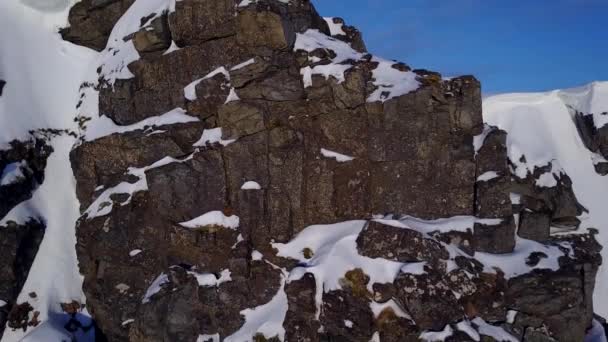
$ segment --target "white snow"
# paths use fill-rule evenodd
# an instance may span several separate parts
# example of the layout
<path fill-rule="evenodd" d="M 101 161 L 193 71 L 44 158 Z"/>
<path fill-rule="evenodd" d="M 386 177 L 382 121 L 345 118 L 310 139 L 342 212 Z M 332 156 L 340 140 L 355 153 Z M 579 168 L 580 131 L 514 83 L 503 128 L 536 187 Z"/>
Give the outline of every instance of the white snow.
<path fill-rule="evenodd" d="M 37 292 L 37 301 L 32 304 L 36 310 L 41 312 L 39 318 L 43 323 L 62 312 L 60 303 L 71 302 L 75 300 L 81 303 L 86 302 L 82 289 L 82 277 L 79 272 L 75 248 L 76 241 L 75 232 L 75 222 L 79 215 L 79 205 L 75 195 L 75 182 L 70 165 L 69 152 L 74 142 L 73 138 L 65 136 L 55 138 L 51 141 L 54 151 L 49 158 L 45 172 L 45 181 L 34 193 L 31 199 L 21 203 L 0 220 L 0 226 L 11 220 L 20 223 L 25 223 L 30 217 L 43 218 L 47 227 L 44 237 L 25 284 L 17 300 L 18 304 L 30 300 L 28 293 Z M 25 337 L 22 330 L 6 329 L 2 341 L 18 341 Z M 48 330 L 50 336 L 63 336 L 62 328 L 55 332 Z M 52 329 L 56 323 L 44 324 L 45 329 Z M 27 334 L 32 334 L 30 329 Z"/>
<path fill-rule="evenodd" d="M 220 342 L 220 337 L 219 333 L 215 333 L 217 334 L 210 335 L 206 334 L 207 335 L 199 335 L 199 336 L 196 342 Z"/>
<path fill-rule="evenodd" d="M 449 337 L 453 335 L 453 329 L 448 325 L 446 325 L 443 331 L 438 332 L 428 331 L 423 332 L 419 337 L 421 339 L 430 342 L 444 341 L 444 340 Z"/>
<path fill-rule="evenodd" d="M 257 0 L 242 0 L 237 7 L 246 7 L 251 4 L 257 2 Z M 288 4 L 291 0 L 277 0 L 280 2 Z"/>
<path fill-rule="evenodd" d="M 135 249 L 131 251 L 130 250 L 129 255 L 130 257 L 134 257 L 140 254 L 143 251 L 140 249 Z"/>
<path fill-rule="evenodd" d="M 491 325 L 487 323 L 481 318 L 478 317 L 472 320 L 473 323 L 478 326 L 478 330 L 480 334 L 492 337 L 497 341 L 510 342 L 518 342 L 519 340 L 512 335 L 507 332 L 501 327 Z"/>
<path fill-rule="evenodd" d="M 324 157 L 328 158 L 332 158 L 341 163 L 346 162 L 348 162 L 354 160 L 354 157 L 353 157 L 329 150 L 322 148 L 321 149 L 321 153 Z"/>
<path fill-rule="evenodd" d="M 371 61 L 379 63 L 377 67 L 373 71 L 372 76 L 374 80 L 373 84 L 378 87 L 368 98 L 366 102 L 385 102 L 389 100 L 411 92 L 417 89 L 421 85 L 417 80 L 417 75 L 410 71 L 401 71 L 391 67 L 396 63 L 393 61 L 389 61 L 375 56 Z"/>
<path fill-rule="evenodd" d="M 378 318 L 382 312 L 386 310 L 391 310 L 398 317 L 406 318 L 406 319 L 410 320 L 413 318 L 409 314 L 402 309 L 395 301 L 392 299 L 384 303 L 370 302 L 370 308 L 373 313 L 375 318 Z"/>
<path fill-rule="evenodd" d="M 288 257 L 300 261 L 301 266 L 294 268 L 289 275 L 289 280 L 300 279 L 306 272 L 315 275 L 316 289 L 317 317 L 320 313 L 320 308 L 323 293 L 342 288 L 341 280 L 347 272 L 359 268 L 371 278 L 368 284 L 370 292 L 374 290 L 371 287 L 373 283 L 392 283 L 404 264 L 382 259 L 373 259 L 359 255 L 357 251 L 356 240 L 359 234 L 366 225 L 366 221 L 348 221 L 330 225 L 314 225 L 306 228 L 287 244 L 276 243 L 272 246 L 278 250 L 277 256 Z M 305 258 L 303 250 L 307 248 L 313 251 L 313 256 L 310 260 Z"/>
<path fill-rule="evenodd" d="M 484 98 L 484 120 L 508 132 L 507 141 L 508 152 L 512 161 L 517 162 L 522 154 L 526 156 L 527 165 L 519 165 L 516 171 L 520 177 L 534 166 L 544 166 L 551 162 L 555 163 L 572 179 L 574 193 L 581 204 L 589 210 L 589 214 L 579 217 L 582 221 L 580 231 L 584 232 L 588 228 L 598 228 L 598 242 L 604 246 L 608 246 L 608 212 L 606 208 L 605 195 L 608 191 L 608 177 L 603 177 L 596 173 L 593 164 L 593 154 L 584 146 L 573 121 L 573 108 L 584 113 L 600 113 L 606 110 L 608 82 L 596 82 L 582 88 L 542 93 L 526 93 L 498 95 Z M 608 295 L 608 266 L 602 265 L 598 273 L 594 296 L 595 309 L 598 314 L 608 317 L 608 301 L 604 300 Z M 608 248 L 604 248 L 602 254 L 604 259 L 608 259 Z"/>
<path fill-rule="evenodd" d="M 303 75 L 305 86 L 312 86 L 312 74 L 323 75 L 327 80 L 331 76 L 335 78 L 340 83 L 345 81 L 344 72 L 353 66 L 346 61 L 356 61 L 362 58 L 364 55 L 351 48 L 347 43 L 326 35 L 317 30 L 310 29 L 303 33 L 297 33 L 296 42 L 294 47 L 294 51 L 302 50 L 307 52 L 311 52 L 317 49 L 325 49 L 334 51 L 336 56 L 329 65 L 318 65 L 308 70 L 302 70 L 301 73 Z"/>
<path fill-rule="evenodd" d="M 121 323 L 121 327 L 122 325 L 123 327 L 133 323 L 134 322 L 136 321 L 133 319 L 128 319 L 124 321 Z"/>
<path fill-rule="evenodd" d="M 234 87 L 233 86 L 230 90 L 229 94 L 226 99 L 225 104 L 235 101 L 239 101 L 240 99 Z"/>
<path fill-rule="evenodd" d="M 205 129 L 202 134 L 201 138 L 195 143 L 194 142 L 193 146 L 198 147 L 203 147 L 207 145 L 211 145 L 215 143 L 219 143 L 224 146 L 225 146 L 236 141 L 236 139 L 226 140 L 222 140 L 222 128 L 215 128 L 211 129 Z"/>
<path fill-rule="evenodd" d="M 263 260 L 263 254 L 260 252 L 256 250 L 253 250 L 251 254 L 251 259 L 254 261 L 258 261 Z"/>
<path fill-rule="evenodd" d="M 18 1 L 0 1 L 0 78 L 7 82 L 0 98 L 0 149 L 8 149 L 8 143 L 14 139 L 25 140 L 30 136 L 28 131 L 43 128 L 65 129 L 74 127 L 74 107 L 78 101 L 78 91 L 88 65 L 96 55 L 94 51 L 65 42 L 56 31 L 67 23 L 68 6 L 75 1 L 54 1 L 30 1 L 26 3 Z"/>
<path fill-rule="evenodd" d="M 415 275 L 421 275 L 426 273 L 425 269 L 424 271 L 424 266 L 428 263 L 424 262 L 416 262 L 412 263 L 408 263 L 404 265 L 401 269 L 401 272 L 404 273 Z"/>
<path fill-rule="evenodd" d="M 469 321 L 465 320 L 461 321 L 462 322 L 457 323 L 456 328 L 461 331 L 464 332 L 475 341 L 480 341 L 480 336 L 478 332 L 472 327 Z"/>
<path fill-rule="evenodd" d="M 558 270 L 559 266 L 558 259 L 565 254 L 556 246 L 545 245 L 532 240 L 528 240 L 516 237 L 516 243 L 514 251 L 508 254 L 495 254 L 476 252 L 474 256 L 479 261 L 484 264 L 484 271 L 490 273 L 495 273 L 494 268 L 500 268 L 505 274 L 505 278 L 507 279 L 530 272 L 534 269 L 543 269 Z M 532 267 L 525 264 L 526 260 L 532 252 L 543 252 L 549 257 L 541 258 L 539 263 Z"/>
<path fill-rule="evenodd" d="M 0 186 L 5 186 L 17 182 L 21 180 L 25 177 L 23 173 L 23 169 L 27 167 L 27 162 L 23 161 L 11 163 L 5 166 L 0 175 Z"/>
<path fill-rule="evenodd" d="M 23 1 L 0 1 L 0 77 L 7 82 L 0 100 L 0 149 L 8 149 L 8 143 L 14 139 L 23 140 L 30 138 L 29 131 L 44 128 L 76 131 L 75 118 L 80 86 L 97 52 L 63 41 L 58 33 L 58 28 L 66 26 L 68 11 L 75 0 Z M 69 153 L 74 141 L 71 137 L 61 136 L 52 139 L 49 144 L 55 149 L 49 158 L 45 174 L 46 181 L 35 191 L 31 199 L 20 204 L 0 220 L 0 226 L 11 220 L 24 224 L 30 217 L 43 219 L 47 226 L 45 235 L 23 288 L 17 299 L 18 303 L 29 301 L 39 313 L 41 324 L 36 327 L 30 327 L 27 332 L 6 328 L 2 342 L 51 340 L 56 341 L 71 339 L 63 327 L 69 318 L 63 314 L 60 303 L 73 301 L 86 302 L 82 289 L 82 277 L 79 272 L 75 249 L 75 222 L 79 214 L 79 204 L 75 195 L 75 183 L 69 161 Z M 84 309 L 79 315 L 79 320 L 86 325 L 91 322 Z M 93 339 L 91 330 L 87 335 L 78 334 L 79 341 L 89 341 Z M 32 301 L 28 293 L 37 292 L 37 300 Z M 19 174 L 13 174 L 3 181 Z"/>
<path fill-rule="evenodd" d="M 242 63 L 236 65 L 231 68 L 230 71 L 233 71 L 241 69 L 255 63 L 255 58 L 252 58 Z"/>
<path fill-rule="evenodd" d="M 228 71 L 223 67 L 219 67 L 214 70 L 205 76 L 190 83 L 184 89 L 184 95 L 187 100 L 192 101 L 197 100 L 196 90 L 196 86 L 203 81 L 207 79 L 213 78 L 215 76 L 219 74 L 223 74 L 227 81 L 230 82 L 230 75 Z"/>
<path fill-rule="evenodd" d="M 608 342 L 608 339 L 607 339 L 605 330 L 601 323 L 594 319 L 592 323 L 592 328 L 588 331 L 586 336 L 584 342 Z"/>
<path fill-rule="evenodd" d="M 608 82 L 594 82 L 581 87 L 562 90 L 557 92 L 557 94 L 568 107 L 586 115 L 593 115 L 595 127 L 599 129 L 608 123 L 608 115 L 602 114 L 608 112 Z"/>
<path fill-rule="evenodd" d="M 346 34 L 343 29 L 343 24 L 339 23 L 335 23 L 333 17 L 325 17 L 324 19 L 328 25 L 329 27 L 331 36 L 335 36 L 340 35 L 346 36 Z"/>
<path fill-rule="evenodd" d="M 556 246 L 543 244 L 533 241 L 516 237 L 516 245 L 512 253 L 504 254 L 495 254 L 476 252 L 474 257 L 484 265 L 484 271 L 490 273 L 496 273 L 496 268 L 501 269 L 505 274 L 506 279 L 527 273 L 535 269 L 548 269 L 555 270 L 559 269 L 558 259 L 565 254 Z M 407 216 L 398 220 L 384 219 L 373 219 L 377 222 L 399 228 L 413 229 L 427 235 L 434 232 L 443 232 L 456 231 L 465 232 L 473 229 L 476 222 L 488 225 L 496 225 L 501 223 L 503 219 L 480 219 L 469 216 L 458 216 L 451 218 L 433 220 L 429 221 Z M 456 267 L 452 259 L 460 255 L 464 255 L 462 251 L 454 246 L 442 243 L 450 254 L 450 263 L 448 263 L 448 272 Z M 420 274 L 424 273 L 424 263 L 415 263 L 404 265 L 402 272 Z M 526 260 L 532 252 L 541 252 L 546 254 L 548 258 L 541 258 L 538 264 L 533 267 L 526 265 Z"/>
<path fill-rule="evenodd" d="M 170 47 L 162 54 L 165 55 L 169 54 L 175 51 L 181 50 L 181 48 L 179 48 L 175 42 L 176 41 L 172 41 Z"/>
<path fill-rule="evenodd" d="M 305 32 L 297 34 L 294 51 L 305 51 L 310 53 L 317 49 L 332 50 L 336 55 L 329 64 L 317 65 L 313 67 L 309 66 L 302 68 L 300 72 L 303 78 L 304 87 L 312 87 L 312 75 L 320 75 L 328 79 L 332 77 L 336 79 L 339 84 L 345 81 L 345 72 L 354 66 L 350 63 L 363 59 L 364 54 L 357 52 L 347 43 L 324 34 L 318 30 L 310 29 Z M 410 71 L 401 71 L 392 67 L 397 63 L 378 57 L 373 57 L 372 61 L 378 63 L 377 67 L 373 71 L 374 84 L 378 88 L 368 97 L 367 102 L 384 102 L 396 97 L 403 95 L 418 89 L 419 85 L 416 74 Z M 309 61 L 313 63 L 318 62 L 317 58 L 309 56 Z M 334 25 L 330 25 L 334 30 L 338 30 Z"/>
<path fill-rule="evenodd" d="M 487 225 L 497 225 L 502 223 L 503 219 L 480 219 L 473 216 L 456 216 L 449 218 L 445 218 L 433 220 L 425 220 L 410 216 L 404 216 L 398 220 L 384 219 L 374 219 L 374 221 L 391 226 L 414 229 L 423 233 L 442 232 L 447 232 L 452 231 L 465 232 L 468 230 L 473 230 L 475 223 L 479 223 Z"/>
<path fill-rule="evenodd" d="M 267 339 L 277 336 L 281 341 L 285 341 L 285 330 L 283 323 L 287 313 L 288 307 L 288 303 L 287 296 L 284 290 L 286 279 L 286 272 L 282 269 L 281 284 L 277 293 L 270 302 L 252 309 L 246 309 L 241 312 L 245 319 L 245 323 L 237 332 L 225 338 L 224 342 L 236 342 L 251 341 L 253 336 L 257 334 L 261 334 Z"/>
<path fill-rule="evenodd" d="M 262 188 L 260 184 L 254 181 L 246 181 L 241 187 L 242 190 L 261 190 Z"/>
<path fill-rule="evenodd" d="M 344 325 L 348 328 L 352 328 L 354 323 L 352 321 L 348 320 L 344 320 Z"/>
<path fill-rule="evenodd" d="M 169 283 L 169 278 L 167 274 L 163 273 L 161 273 L 151 284 L 146 291 L 146 292 L 142 300 L 142 304 L 146 304 L 146 303 L 150 302 L 150 298 L 157 293 L 162 289 L 162 285 Z"/>
<path fill-rule="evenodd" d="M 166 157 L 156 162 L 151 165 L 140 168 L 130 167 L 126 173 L 137 177 L 139 179 L 134 183 L 122 182 L 115 186 L 107 189 L 101 194 L 96 199 L 87 209 L 85 212 L 89 220 L 90 219 L 107 215 L 113 210 L 114 202 L 111 198 L 112 195 L 117 194 L 129 194 L 128 198 L 119 205 L 123 206 L 129 204 L 134 193 L 148 190 L 147 180 L 145 175 L 146 171 L 173 163 L 181 163 L 192 159 L 193 155 L 191 155 L 183 159 L 177 159 L 170 157 Z"/>
<path fill-rule="evenodd" d="M 481 134 L 474 136 L 473 143 L 475 154 L 476 155 L 482 147 L 488 134 L 492 131 L 492 127 L 486 124 L 484 124 L 484 128 Z"/>
<path fill-rule="evenodd" d="M 488 171 L 484 173 L 477 178 L 477 182 L 486 182 L 488 181 L 499 177 L 499 174 L 495 171 Z"/>
<path fill-rule="evenodd" d="M 194 276 L 197 280 L 199 286 L 206 287 L 219 287 L 223 283 L 227 282 L 232 281 L 231 274 L 230 270 L 226 269 L 220 273 L 220 278 L 216 277 L 216 275 L 212 273 L 201 273 L 190 271 L 188 273 Z"/>
<path fill-rule="evenodd" d="M 239 225 L 239 216 L 233 215 L 228 217 L 224 215 L 223 211 L 211 211 L 189 221 L 180 223 L 180 225 L 187 228 L 194 229 L 203 228 L 209 226 L 219 226 L 232 229 L 237 229 Z"/>
<path fill-rule="evenodd" d="M 548 172 L 541 174 L 537 180 L 536 179 L 535 185 L 539 187 L 553 187 L 557 185 L 558 184 L 556 179 L 553 173 L 551 172 Z"/>
<path fill-rule="evenodd" d="M 513 310 L 508 310 L 507 313 L 506 322 L 509 324 L 513 324 L 515 321 L 516 317 L 518 313 L 517 311 Z"/>
<path fill-rule="evenodd" d="M 87 141 L 92 141 L 112 134 L 129 132 L 168 125 L 180 123 L 196 122 L 200 120 L 195 117 L 188 115 L 186 111 L 181 108 L 176 108 L 166 113 L 158 116 L 150 117 L 131 125 L 124 126 L 116 125 L 110 118 L 103 116 L 91 121 L 88 125 L 84 136 Z"/>

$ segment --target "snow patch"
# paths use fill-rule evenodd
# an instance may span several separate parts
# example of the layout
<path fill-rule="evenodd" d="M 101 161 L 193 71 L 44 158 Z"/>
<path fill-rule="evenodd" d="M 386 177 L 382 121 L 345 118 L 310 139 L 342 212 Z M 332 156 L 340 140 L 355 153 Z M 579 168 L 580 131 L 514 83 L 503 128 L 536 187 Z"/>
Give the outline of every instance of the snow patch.
<path fill-rule="evenodd" d="M 140 249 L 135 249 L 131 251 L 130 250 L 129 255 L 130 257 L 134 257 L 140 254 L 143 251 Z"/>
<path fill-rule="evenodd" d="M 446 325 L 443 331 L 438 332 L 428 331 L 423 332 L 419 337 L 422 340 L 430 342 L 445 341 L 446 338 L 450 337 L 453 333 L 453 329 L 448 325 Z"/>
<path fill-rule="evenodd" d="M 322 148 L 321 149 L 321 153 L 324 157 L 328 158 L 332 158 L 341 163 L 351 161 L 355 159 L 354 157 L 349 156 L 332 151 Z"/>
<path fill-rule="evenodd" d="M 235 342 L 250 341 L 255 334 L 262 334 L 266 338 L 271 338 L 277 336 L 281 341 L 285 341 L 285 331 L 283 324 L 288 308 L 288 300 L 284 289 L 286 281 L 286 272 L 283 270 L 281 277 L 281 284 L 277 293 L 270 302 L 252 309 L 246 309 L 240 312 L 245 318 L 245 324 L 236 332 L 225 339 L 224 342 Z"/>
<path fill-rule="evenodd" d="M 150 117 L 134 124 L 125 126 L 116 125 L 112 120 L 106 116 L 102 116 L 93 120 L 87 126 L 85 137 L 86 141 L 92 141 L 116 133 L 124 133 L 156 127 L 181 123 L 198 122 L 198 118 L 188 115 L 186 111 L 181 108 L 176 108 L 166 113 L 158 116 Z"/>
<path fill-rule="evenodd" d="M 477 317 L 471 321 L 478 327 L 479 334 L 493 337 L 496 341 L 513 342 L 518 342 L 519 340 L 512 335 L 506 332 L 503 328 L 496 326 L 491 325 L 487 323 L 481 318 Z"/>
<path fill-rule="evenodd" d="M 197 142 L 192 145 L 195 147 L 203 147 L 208 145 L 212 145 L 216 143 L 220 143 L 221 145 L 226 146 L 236 141 L 236 139 L 226 140 L 222 140 L 222 128 L 205 129 L 201 137 Z"/>
<path fill-rule="evenodd" d="M 188 273 L 194 276 L 198 282 L 199 286 L 206 287 L 219 287 L 223 283 L 227 282 L 232 281 L 231 274 L 230 270 L 226 269 L 220 273 L 219 279 L 215 274 L 211 273 L 200 273 L 192 271 L 188 271 Z"/>
<path fill-rule="evenodd" d="M 231 68 L 230 71 L 233 71 L 241 69 L 255 63 L 255 58 L 252 58 L 242 63 L 236 65 Z"/>
<path fill-rule="evenodd" d="M 199 335 L 196 342 L 220 342 L 220 337 L 219 333 L 215 333 L 217 334 L 209 335 Z"/>
<path fill-rule="evenodd" d="M 344 72 L 353 66 L 347 62 L 360 60 L 364 55 L 356 51 L 347 43 L 331 37 L 324 34 L 318 30 L 310 29 L 303 33 L 297 33 L 294 51 L 302 51 L 311 52 L 317 49 L 332 50 L 336 55 L 330 64 L 314 66 L 308 70 L 301 70 L 304 80 L 305 86 L 312 86 L 312 75 L 322 75 L 328 80 L 330 76 L 335 78 L 340 83 L 345 81 Z M 314 63 L 313 57 L 309 57 L 309 60 Z"/>
<path fill-rule="evenodd" d="M 184 95 L 187 100 L 192 101 L 197 100 L 196 90 L 196 86 L 203 81 L 214 77 L 219 74 L 223 74 L 226 80 L 230 81 L 230 75 L 228 71 L 223 67 L 219 67 L 214 70 L 205 76 L 188 84 L 184 89 Z"/>
<path fill-rule="evenodd" d="M 329 27 L 331 36 L 335 36 L 339 35 L 346 36 L 346 34 L 343 29 L 343 24 L 341 23 L 335 23 L 333 17 L 325 17 L 324 19 Z"/>
<path fill-rule="evenodd" d="M 242 190 L 261 190 L 262 188 L 260 184 L 254 181 L 246 181 L 241 187 Z"/>
<path fill-rule="evenodd" d="M 193 154 L 183 159 L 177 159 L 170 157 L 166 157 L 152 164 L 152 165 L 140 168 L 129 168 L 127 174 L 138 177 L 138 179 L 135 183 L 123 182 L 113 187 L 107 189 L 101 194 L 97 198 L 87 209 L 85 213 L 88 219 L 90 219 L 107 215 L 113 210 L 114 202 L 111 198 L 112 195 L 117 194 L 129 194 L 128 198 L 119 204 L 122 206 L 129 204 L 134 193 L 148 190 L 147 180 L 145 175 L 146 171 L 173 163 L 180 163 L 192 160 Z"/>
<path fill-rule="evenodd" d="M 375 318 L 378 318 L 383 311 L 387 310 L 391 310 L 398 317 L 406 318 L 406 319 L 410 320 L 413 318 L 409 314 L 402 309 L 395 301 L 392 299 L 384 303 L 370 302 L 370 308 L 373 313 Z"/>
<path fill-rule="evenodd" d="M 488 171 L 481 175 L 477 178 L 477 182 L 486 182 L 488 181 L 499 177 L 499 174 L 495 171 Z"/>
<path fill-rule="evenodd" d="M 161 273 L 152 283 L 148 288 L 142 300 L 142 304 L 145 304 L 150 302 L 151 297 L 157 293 L 162 289 L 162 285 L 169 283 L 169 278 L 167 274 L 163 273 Z"/>
<path fill-rule="evenodd" d="M 529 168 L 545 166 L 550 162 L 570 177 L 573 183 L 573 190 L 579 202 L 589 210 L 589 214 L 581 217 L 580 232 L 586 232 L 588 228 L 595 228 L 600 232 L 596 237 L 601 245 L 608 246 L 608 212 L 606 208 L 605 195 L 608 191 L 608 178 L 596 173 L 593 162 L 593 153 L 588 150 L 581 139 L 573 119 L 573 108 L 584 113 L 592 113 L 599 115 L 596 125 L 601 125 L 608 117 L 600 113 L 606 110 L 608 82 L 596 82 L 584 87 L 552 92 L 507 94 L 488 97 L 483 100 L 484 120 L 493 125 L 508 132 L 507 143 L 509 157 L 514 163 L 524 154 L 528 166 L 520 165 L 515 170 L 518 177 L 524 178 Z M 602 316 L 608 316 L 608 303 L 605 299 L 608 295 L 608 265 L 602 265 L 597 273 L 594 295 L 595 311 Z M 608 259 L 608 248 L 603 248 L 602 253 L 603 259 Z"/>
<path fill-rule="evenodd" d="M 366 225 L 367 221 L 348 221 L 330 225 L 314 225 L 306 228 L 287 244 L 273 242 L 272 246 L 278 250 L 277 256 L 288 257 L 299 261 L 301 266 L 294 268 L 289 275 L 289 281 L 299 279 L 307 273 L 313 274 L 316 282 L 317 317 L 319 316 L 323 293 L 342 288 L 341 280 L 347 272 L 359 268 L 370 277 L 368 288 L 372 293 L 372 283 L 392 283 L 404 264 L 383 259 L 374 259 L 358 255 L 356 240 L 360 233 Z M 313 257 L 308 260 L 304 254 L 305 249 L 312 251 Z"/>
<path fill-rule="evenodd" d="M 239 217 L 235 215 L 229 216 L 225 216 L 223 212 L 219 211 L 211 211 L 189 221 L 180 223 L 181 226 L 192 229 L 198 229 L 206 227 L 215 226 L 219 226 L 232 229 L 237 229 L 239 225 Z"/>
<path fill-rule="evenodd" d="M 4 186 L 12 184 L 20 181 L 25 178 L 24 172 L 23 174 L 23 169 L 27 168 L 27 163 L 28 162 L 24 161 L 17 162 L 11 163 L 5 166 L 0 176 L 0 186 Z"/>
<path fill-rule="evenodd" d="M 392 67 L 396 64 L 394 61 L 389 61 L 378 57 L 374 57 L 371 62 L 377 62 L 378 66 L 373 70 L 372 75 L 374 80 L 373 84 L 378 88 L 368 97 L 367 102 L 385 102 L 389 100 L 409 93 L 419 88 L 420 84 L 417 80 L 417 75 L 410 71 L 401 71 Z"/>

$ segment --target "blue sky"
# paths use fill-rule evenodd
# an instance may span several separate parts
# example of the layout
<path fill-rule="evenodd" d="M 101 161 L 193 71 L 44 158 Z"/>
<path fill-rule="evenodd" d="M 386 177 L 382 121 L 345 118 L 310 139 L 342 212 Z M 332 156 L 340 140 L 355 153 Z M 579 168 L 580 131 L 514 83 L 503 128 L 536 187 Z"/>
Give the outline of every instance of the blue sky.
<path fill-rule="evenodd" d="M 608 80 L 608 0 L 333 0 L 312 0 L 322 16 L 339 16 L 362 31 L 369 51 L 387 58 L 400 60 L 415 68 L 423 68 L 438 71 L 447 76 L 472 74 L 481 80 L 485 94 L 522 91 L 540 91 L 578 86 L 595 80 Z"/>

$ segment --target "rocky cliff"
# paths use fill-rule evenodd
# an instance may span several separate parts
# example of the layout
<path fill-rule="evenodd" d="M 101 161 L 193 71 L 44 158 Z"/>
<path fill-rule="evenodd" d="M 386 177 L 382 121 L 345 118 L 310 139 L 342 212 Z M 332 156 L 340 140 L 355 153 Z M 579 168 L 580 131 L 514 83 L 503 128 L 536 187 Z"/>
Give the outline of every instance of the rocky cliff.
<path fill-rule="evenodd" d="M 88 311 L 108 341 L 582 341 L 592 324 L 594 284 L 601 258 L 595 230 L 579 230 L 580 218 L 588 209 L 578 200 L 568 173 L 553 161 L 542 164 L 514 152 L 506 131 L 483 123 L 480 84 L 472 75 L 448 79 L 436 73 L 368 54 L 361 33 L 338 18 L 322 18 L 308 0 L 179 0 L 82 0 L 69 11 L 70 26 L 60 31 L 65 40 L 100 51 L 90 68 L 91 76 L 82 84 L 77 108 L 78 140 L 69 154 L 80 205 L 76 249 Z M 603 152 L 598 133 L 592 130 L 585 142 Z M 12 209 L 11 197 L 0 203 Z M 11 304 L 16 302 L 15 288 L 11 288 Z M 66 312 L 78 310 L 64 304 Z"/>

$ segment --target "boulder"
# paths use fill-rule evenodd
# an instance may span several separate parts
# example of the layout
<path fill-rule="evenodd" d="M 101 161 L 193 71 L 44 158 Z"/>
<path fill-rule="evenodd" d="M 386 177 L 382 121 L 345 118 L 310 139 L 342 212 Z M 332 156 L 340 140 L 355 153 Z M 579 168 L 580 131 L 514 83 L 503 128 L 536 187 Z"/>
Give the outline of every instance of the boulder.
<path fill-rule="evenodd" d="M 433 239 L 424 235 L 418 231 L 402 227 L 396 227 L 372 221 L 368 225 L 359 236 L 357 240 L 357 247 L 360 254 L 366 256 L 373 258 L 381 258 L 405 263 L 410 262 L 432 262 L 441 259 L 448 259 L 449 255 L 440 243 Z"/>
<path fill-rule="evenodd" d="M 549 240 L 549 238 L 551 223 L 551 218 L 550 214 L 540 212 L 540 213 L 524 210 L 520 215 L 519 227 L 518 228 L 517 233 L 520 237 L 541 242 Z"/>
<path fill-rule="evenodd" d="M 516 228 L 512 218 L 504 218 L 500 223 L 494 224 L 475 223 L 474 229 L 475 249 L 476 251 L 481 252 L 497 254 L 511 253 L 515 246 L 515 230 Z"/>
<path fill-rule="evenodd" d="M 63 28 L 60 32 L 64 40 L 88 47 L 98 51 L 103 50 L 106 46 L 108 38 L 114 26 L 126 10 L 133 4 L 135 0 L 84 0 L 77 3 L 70 9 L 69 18 L 69 27 Z"/>

